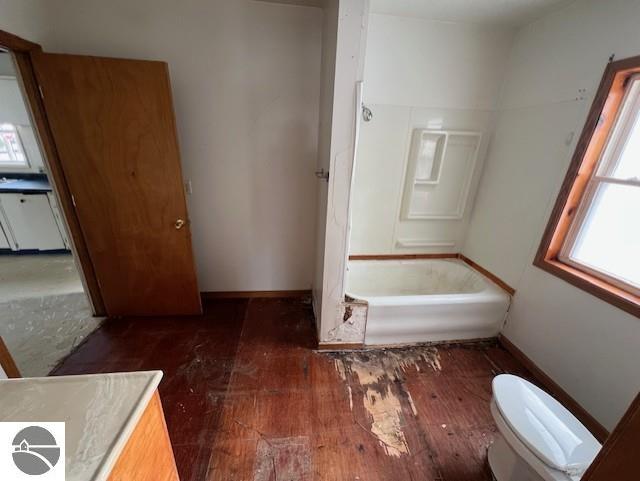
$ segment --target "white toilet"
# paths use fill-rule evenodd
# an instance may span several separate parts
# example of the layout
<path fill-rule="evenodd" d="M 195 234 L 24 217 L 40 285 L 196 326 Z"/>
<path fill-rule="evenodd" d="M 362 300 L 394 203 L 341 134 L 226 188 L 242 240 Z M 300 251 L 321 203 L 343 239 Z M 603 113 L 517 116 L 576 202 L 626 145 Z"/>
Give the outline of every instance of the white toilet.
<path fill-rule="evenodd" d="M 564 407 L 548 394 L 524 379 L 513 375 L 503 374 L 495 377 L 493 381 L 493 398 L 491 402 L 491 411 L 500 432 L 496 440 L 489 448 L 488 455 L 489 463 L 495 479 L 501 481 L 578 481 L 602 447 L 589 431 Z"/>

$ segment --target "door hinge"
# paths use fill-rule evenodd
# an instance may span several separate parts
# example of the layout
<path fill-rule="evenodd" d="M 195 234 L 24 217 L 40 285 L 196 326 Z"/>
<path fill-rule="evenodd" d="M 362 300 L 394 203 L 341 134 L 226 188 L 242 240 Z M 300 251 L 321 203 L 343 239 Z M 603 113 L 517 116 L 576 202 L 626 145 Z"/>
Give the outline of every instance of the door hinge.
<path fill-rule="evenodd" d="M 74 207 L 74 208 L 77 207 L 74 195 L 72 193 L 71 196 L 71 200 Z"/>
<path fill-rule="evenodd" d="M 41 99 L 45 100 L 44 99 L 44 96 L 43 89 L 41 85 L 38 85 L 38 89 L 40 94 Z"/>
<path fill-rule="evenodd" d="M 329 170 L 325 171 L 324 168 L 322 168 L 315 171 L 315 176 L 320 179 L 322 179 L 328 182 L 329 178 Z"/>

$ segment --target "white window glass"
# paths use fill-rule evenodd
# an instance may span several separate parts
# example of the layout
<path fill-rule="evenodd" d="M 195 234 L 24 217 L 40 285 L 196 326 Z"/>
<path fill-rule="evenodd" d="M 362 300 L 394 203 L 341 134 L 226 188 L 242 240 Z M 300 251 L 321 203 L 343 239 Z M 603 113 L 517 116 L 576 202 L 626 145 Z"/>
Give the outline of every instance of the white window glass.
<path fill-rule="evenodd" d="M 588 212 L 580 229 L 571 253 L 571 259 L 592 269 L 597 270 L 640 288 L 640 221 L 640 188 L 632 186 L 602 183 L 599 187 Z"/>
<path fill-rule="evenodd" d="M 621 154 L 613 166 L 612 177 L 629 180 L 634 179 L 640 181 L 640 116 L 637 111 L 630 134 L 627 138 Z"/>

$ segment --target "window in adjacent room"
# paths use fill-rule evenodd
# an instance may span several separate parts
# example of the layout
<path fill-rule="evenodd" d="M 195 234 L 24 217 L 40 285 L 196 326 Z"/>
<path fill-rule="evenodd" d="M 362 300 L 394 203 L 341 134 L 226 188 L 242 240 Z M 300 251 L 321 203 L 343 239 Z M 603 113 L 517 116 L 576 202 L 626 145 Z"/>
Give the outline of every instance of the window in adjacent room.
<path fill-rule="evenodd" d="M 593 105 L 535 261 L 536 265 L 636 315 L 640 315 L 640 57 L 609 63 Z"/>
<path fill-rule="evenodd" d="M 9 123 L 0 123 L 0 166 L 9 167 L 28 167 L 28 163 L 16 126 Z"/>

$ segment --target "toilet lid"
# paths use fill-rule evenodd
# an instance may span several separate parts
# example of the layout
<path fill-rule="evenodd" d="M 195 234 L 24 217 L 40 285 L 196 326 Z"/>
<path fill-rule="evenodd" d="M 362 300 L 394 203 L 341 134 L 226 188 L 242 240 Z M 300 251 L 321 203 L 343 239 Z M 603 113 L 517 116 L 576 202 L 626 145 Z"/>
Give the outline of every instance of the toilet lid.
<path fill-rule="evenodd" d="M 513 375 L 504 374 L 495 377 L 493 381 L 493 394 L 498 409 L 509 426 L 521 441 L 540 459 L 548 466 L 572 475 L 582 474 L 594 459 L 601 446 L 589 431 L 565 408 L 548 394 L 524 379 Z"/>

